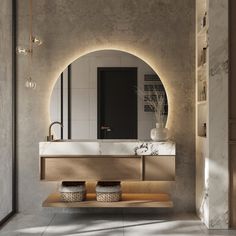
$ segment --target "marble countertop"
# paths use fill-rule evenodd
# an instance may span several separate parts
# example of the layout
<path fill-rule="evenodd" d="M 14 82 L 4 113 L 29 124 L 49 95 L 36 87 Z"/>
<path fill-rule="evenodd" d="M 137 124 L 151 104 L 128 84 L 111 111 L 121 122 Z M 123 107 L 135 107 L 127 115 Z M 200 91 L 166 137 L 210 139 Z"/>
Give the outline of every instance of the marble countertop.
<path fill-rule="evenodd" d="M 157 142 L 152 141 L 130 140 L 65 140 L 61 141 L 45 142 L 39 142 L 39 155 L 42 156 L 68 155 L 176 155 L 176 146 L 173 141 Z"/>

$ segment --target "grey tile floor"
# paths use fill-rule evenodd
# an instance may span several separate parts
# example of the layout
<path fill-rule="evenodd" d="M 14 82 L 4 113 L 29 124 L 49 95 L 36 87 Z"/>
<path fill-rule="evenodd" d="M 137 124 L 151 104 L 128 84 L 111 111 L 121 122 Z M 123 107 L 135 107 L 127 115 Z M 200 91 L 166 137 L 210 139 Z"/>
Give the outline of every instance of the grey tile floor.
<path fill-rule="evenodd" d="M 143 214 L 89 214 L 67 213 L 47 213 L 27 214 L 19 213 L 8 222 L 5 226 L 0 229 L 0 236 L 30 236 L 28 235 L 36 236 L 40 235 L 47 236 L 74 236 L 78 235 L 85 236 L 145 236 L 151 236 L 158 235 L 162 236 L 166 235 L 171 236 L 185 236 L 189 235 L 198 236 L 212 235 L 214 236 L 223 235 L 236 236 L 236 230 L 208 230 L 199 220 L 196 216 L 188 214 L 189 215 L 175 215 L 170 216 Z"/>

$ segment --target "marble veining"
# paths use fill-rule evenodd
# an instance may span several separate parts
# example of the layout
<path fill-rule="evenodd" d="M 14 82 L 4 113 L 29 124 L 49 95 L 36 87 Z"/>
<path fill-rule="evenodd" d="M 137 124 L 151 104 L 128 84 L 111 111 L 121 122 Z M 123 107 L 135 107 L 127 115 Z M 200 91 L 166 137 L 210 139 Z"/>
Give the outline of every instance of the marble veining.
<path fill-rule="evenodd" d="M 146 142 L 140 143 L 136 146 L 135 150 L 135 154 L 138 155 L 175 155 L 175 143 L 170 141 L 168 142 Z"/>
<path fill-rule="evenodd" d="M 162 142 L 144 141 L 146 142 L 140 141 L 104 141 L 106 140 L 100 141 L 81 141 L 47 142 L 39 142 L 39 156 L 59 155 L 176 155 L 175 147 L 175 143 L 172 141 Z"/>

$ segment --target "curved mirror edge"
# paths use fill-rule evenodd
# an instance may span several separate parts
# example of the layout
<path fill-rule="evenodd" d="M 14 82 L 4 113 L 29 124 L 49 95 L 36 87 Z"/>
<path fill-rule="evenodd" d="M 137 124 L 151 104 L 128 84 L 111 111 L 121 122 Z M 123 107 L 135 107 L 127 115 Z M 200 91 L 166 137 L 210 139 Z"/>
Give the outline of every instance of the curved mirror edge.
<path fill-rule="evenodd" d="M 54 135 L 54 139 L 77 140 L 98 140 L 98 68 L 137 68 L 137 86 L 136 90 L 137 102 L 137 136 L 134 138 L 118 138 L 120 140 L 150 140 L 150 130 L 155 127 L 156 119 L 155 114 L 152 110 L 148 99 L 155 99 L 156 95 L 159 95 L 153 90 L 162 90 L 162 92 L 165 96 L 165 102 L 163 120 L 165 126 L 168 116 L 168 103 L 166 93 L 163 85 L 159 77 L 149 65 L 139 58 L 131 54 L 125 52 L 114 50 L 102 50 L 100 51 L 93 52 L 79 58 L 63 71 L 56 82 L 51 95 L 50 104 L 50 118 L 51 122 L 60 121 L 63 123 L 63 129 L 59 126 L 55 126 L 51 129 Z M 117 138 L 111 138 L 110 140 L 117 140 Z"/>

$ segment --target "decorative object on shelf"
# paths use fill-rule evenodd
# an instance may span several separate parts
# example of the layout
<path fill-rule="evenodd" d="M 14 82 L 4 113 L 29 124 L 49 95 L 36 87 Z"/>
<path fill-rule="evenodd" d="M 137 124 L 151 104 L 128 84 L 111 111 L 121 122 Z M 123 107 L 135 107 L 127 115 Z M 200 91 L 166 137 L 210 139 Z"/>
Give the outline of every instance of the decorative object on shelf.
<path fill-rule="evenodd" d="M 97 201 L 102 202 L 116 202 L 121 200 L 121 194 L 122 194 L 120 182 L 119 181 L 111 182 L 101 182 L 101 181 L 97 183 L 96 188 L 96 197 Z"/>
<path fill-rule="evenodd" d="M 203 81 L 202 84 L 202 91 L 200 93 L 200 101 L 206 101 L 207 97 L 206 92 L 206 81 Z"/>
<path fill-rule="evenodd" d="M 144 76 L 144 90 L 140 89 L 141 88 L 137 89 L 138 96 L 139 95 L 144 101 L 144 111 L 147 112 L 152 112 L 154 113 L 155 121 L 159 124 L 155 126 L 157 127 L 158 125 L 158 129 L 155 128 L 155 133 L 159 132 L 160 131 L 161 132 L 160 136 L 158 135 L 154 135 L 154 131 L 150 132 L 152 133 L 151 138 L 155 141 L 166 141 L 169 137 L 168 133 L 168 129 L 165 126 L 167 120 L 168 110 L 168 105 L 167 96 L 163 85 L 159 77 L 160 76 L 148 74 Z M 161 139 L 157 138 L 161 136 Z M 148 84 L 145 84 L 147 82 L 148 80 Z"/>
<path fill-rule="evenodd" d="M 156 123 L 156 128 L 152 129 L 151 132 L 151 139 L 155 141 L 166 141 L 169 137 L 169 133 L 167 128 L 165 128 L 165 125 L 168 112 L 167 98 L 164 87 L 160 79 L 157 75 L 144 75 L 144 80 L 145 82 L 149 81 L 153 82 L 148 84 L 144 84 L 144 92 L 140 89 L 137 91 L 141 98 L 142 96 L 144 100 L 144 111 L 147 112 L 154 112 Z"/>
<path fill-rule="evenodd" d="M 42 40 L 37 36 L 33 36 L 32 23 L 32 0 L 29 0 L 29 42 L 28 47 L 19 46 L 16 48 L 16 52 L 21 55 L 28 56 L 28 71 L 29 75 L 28 75 L 26 80 L 25 85 L 26 88 L 35 89 L 36 87 L 36 83 L 37 82 L 33 81 L 31 74 L 32 66 L 33 45 L 38 46 L 39 46 L 42 44 Z"/>
<path fill-rule="evenodd" d="M 156 121 L 156 128 L 153 128 L 151 131 L 150 136 L 152 140 L 157 141 L 166 141 L 169 137 L 169 133 L 167 127 L 166 129 L 164 125 L 165 123 L 165 105 L 166 101 L 165 96 L 161 90 L 161 92 L 156 90 L 154 92 L 156 99 L 154 100 L 149 100 L 147 101 L 149 105 L 153 110 L 155 115 Z"/>
<path fill-rule="evenodd" d="M 156 128 L 153 128 L 151 131 L 150 135 L 152 140 L 155 141 L 165 141 L 169 139 L 169 130 L 166 128 L 165 128 L 163 123 L 156 123 Z"/>
<path fill-rule="evenodd" d="M 154 107 L 150 105 L 149 101 L 152 102 L 150 101 L 156 102 L 158 99 L 156 92 L 157 90 L 158 92 L 158 94 L 163 96 L 165 100 L 164 103 L 164 112 L 167 117 L 168 112 L 168 108 L 167 97 L 165 91 L 165 89 L 158 75 L 156 74 L 145 74 L 144 77 L 144 92 L 140 92 L 140 93 L 143 97 L 144 101 L 144 111 L 147 112 L 155 112 Z"/>
<path fill-rule="evenodd" d="M 203 47 L 201 54 L 201 65 L 204 65 L 206 63 L 207 59 L 207 47 Z"/>
<path fill-rule="evenodd" d="M 203 136 L 206 137 L 207 135 L 207 130 L 206 123 L 204 123 L 203 126 Z"/>
<path fill-rule="evenodd" d="M 203 29 L 206 25 L 207 21 L 207 13 L 206 11 L 202 19 L 201 26 Z"/>
<path fill-rule="evenodd" d="M 84 201 L 86 197 L 86 191 L 85 182 L 83 181 L 63 181 L 59 188 L 61 199 L 66 202 L 73 202 L 80 201 Z"/>

